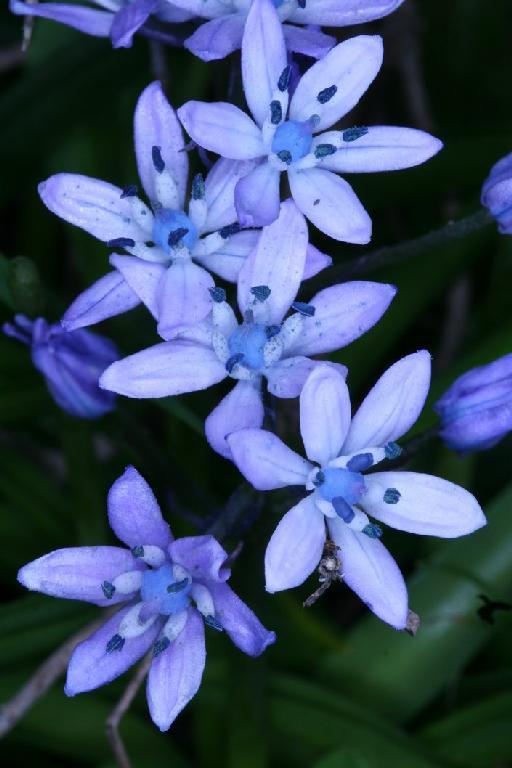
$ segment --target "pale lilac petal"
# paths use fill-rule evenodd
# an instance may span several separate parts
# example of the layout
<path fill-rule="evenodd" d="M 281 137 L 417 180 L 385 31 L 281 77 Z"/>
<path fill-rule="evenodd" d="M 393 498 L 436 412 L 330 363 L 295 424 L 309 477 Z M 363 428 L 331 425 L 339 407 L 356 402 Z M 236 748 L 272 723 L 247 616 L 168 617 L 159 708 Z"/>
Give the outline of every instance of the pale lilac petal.
<path fill-rule="evenodd" d="M 226 565 L 227 553 L 213 536 L 209 535 L 184 537 L 173 541 L 169 547 L 169 554 L 173 562 L 179 564 L 187 570 L 193 578 L 205 582 L 209 585 L 226 581 L 230 576 L 230 568 Z"/>
<path fill-rule="evenodd" d="M 328 353 L 346 346 L 369 330 L 384 314 L 396 293 L 396 288 L 388 284 L 362 281 L 353 281 L 326 288 L 318 293 L 309 303 L 316 309 L 313 317 L 305 319 L 302 332 L 287 349 L 287 355 L 303 355 Z"/>
<path fill-rule="evenodd" d="M 313 277 L 318 274 L 324 269 L 332 265 L 332 258 L 326 254 L 325 254 L 310 243 L 307 248 L 305 265 L 302 279 L 305 280 Z"/>
<path fill-rule="evenodd" d="M 116 270 L 105 275 L 78 296 L 68 308 L 61 319 L 61 324 L 66 330 L 70 331 L 98 323 L 106 319 L 126 312 L 137 306 L 140 302 L 139 298 L 122 276 Z"/>
<path fill-rule="evenodd" d="M 261 394 L 261 384 L 257 381 L 243 381 L 238 381 L 236 385 L 211 412 L 205 421 L 205 433 L 210 446 L 218 453 L 228 459 L 232 458 L 231 450 L 225 438 L 232 433 L 245 428 L 256 428 L 261 427 L 264 417 L 264 409 Z"/>
<path fill-rule="evenodd" d="M 400 6 L 403 0 L 342 0 L 317 0 L 305 4 L 304 9 L 298 6 L 289 17 L 294 23 L 338 27 L 362 24 L 385 16 L 391 13 Z"/>
<path fill-rule="evenodd" d="M 208 232 L 219 229 L 236 221 L 237 217 L 234 200 L 234 192 L 237 182 L 251 171 L 255 166 L 255 161 L 249 160 L 243 161 L 220 158 L 212 167 L 205 179 L 205 200 L 207 204 L 207 218 L 202 232 Z"/>
<path fill-rule="evenodd" d="M 260 236 L 260 230 L 243 230 L 227 238 L 219 250 L 207 256 L 198 257 L 194 256 L 195 261 L 199 263 L 212 272 L 218 275 L 229 282 L 237 282 L 240 271 L 246 259 L 255 247 Z"/>
<path fill-rule="evenodd" d="M 195 32 L 185 41 L 184 47 L 204 61 L 209 61 L 222 59 L 240 48 L 242 40 L 244 25 L 244 17 L 240 14 L 229 14 L 206 22 L 199 26 Z"/>
<path fill-rule="evenodd" d="M 333 154 L 321 160 L 319 166 L 328 170 L 345 173 L 363 173 L 398 170 L 419 165 L 427 161 L 441 150 L 443 145 L 440 140 L 423 131 L 407 128 L 388 126 L 376 126 L 369 128 L 367 133 L 359 138 L 344 145 Z M 325 134 L 325 143 L 329 143 L 329 134 Z M 318 140 L 324 141 L 324 137 L 319 135 Z"/>
<path fill-rule="evenodd" d="M 229 435 L 228 441 L 236 465 L 247 480 L 258 490 L 270 490 L 295 485 L 305 485 L 308 475 L 312 468 L 311 464 L 289 448 L 274 434 L 265 430 L 257 429 L 244 429 Z"/>
<path fill-rule="evenodd" d="M 394 528 L 411 533 L 447 538 L 453 538 L 471 533 L 487 523 L 482 510 L 474 496 L 459 486 L 438 477 L 419 473 L 397 471 L 371 474 L 366 477 L 367 492 L 362 502 L 365 511 L 371 516 Z M 383 498 L 387 489 L 397 490 L 400 495 L 397 503 L 386 503 Z"/>
<path fill-rule="evenodd" d="M 106 598 L 101 587 L 104 581 L 111 582 L 120 574 L 137 568 L 137 562 L 129 551 L 120 547 L 104 546 L 59 549 L 37 559 L 21 568 L 18 574 L 18 581 L 28 589 L 56 597 L 89 602 L 102 606 L 128 599 L 126 595 L 116 596 L 115 593 L 111 599 Z"/>
<path fill-rule="evenodd" d="M 370 537 L 363 533 L 353 530 L 340 519 L 332 518 L 327 522 L 332 538 L 338 547 L 342 566 L 343 580 L 379 618 L 399 630 L 405 629 L 408 611 L 407 589 L 402 575 L 395 561 L 379 539 Z"/>
<path fill-rule="evenodd" d="M 212 304 L 211 297 L 209 290 L 214 287 L 214 280 L 208 272 L 188 259 L 184 260 L 176 259 L 166 271 L 159 285 L 157 301 L 158 305 L 158 333 L 165 338 L 175 328 L 194 324 L 201 321 L 210 313 Z"/>
<path fill-rule="evenodd" d="M 352 188 L 345 180 L 326 170 L 319 168 L 311 168 L 303 171 L 290 170 L 288 176 L 292 195 L 298 207 L 304 214 L 318 229 L 336 240 L 357 244 L 366 244 L 371 239 L 372 227 L 371 220 Z"/>
<path fill-rule="evenodd" d="M 183 151 L 184 145 L 183 133 L 175 112 L 166 99 L 159 82 L 152 82 L 142 93 L 137 103 L 134 119 L 134 136 L 138 170 L 145 192 L 151 201 L 157 200 L 155 180 L 158 173 L 154 166 L 152 158 L 152 150 L 154 146 L 159 147 L 162 159 L 167 170 L 171 174 L 177 185 L 181 208 L 184 204 L 188 175 L 188 157 L 187 152 Z"/>
<path fill-rule="evenodd" d="M 59 22 L 90 35 L 98 37 L 109 37 L 113 16 L 111 12 L 94 9 L 78 5 L 70 5 L 62 3 L 30 3 L 19 0 L 10 0 L 9 7 L 12 13 L 19 15 L 30 15 L 44 18 Z"/>
<path fill-rule="evenodd" d="M 265 152 L 260 129 L 245 113 L 231 104 L 222 102 L 208 103 L 196 101 L 189 101 L 178 110 L 178 116 L 185 129 L 192 139 L 200 146 L 227 158 L 238 160 L 247 160 L 263 156 Z"/>
<path fill-rule="evenodd" d="M 196 391 L 206 388 L 224 379 L 227 374 L 224 366 L 220 363 L 212 349 L 188 341 L 172 341 L 159 344 L 127 357 L 111 365 L 100 378 L 100 387 L 129 397 L 140 398 L 156 398 Z"/>
<path fill-rule="evenodd" d="M 206 655 L 203 620 L 195 609 L 189 609 L 186 625 L 182 631 L 166 650 L 160 653 L 153 659 L 148 676 L 147 689 L 147 698 L 151 718 L 161 731 L 168 730 L 178 715 L 199 690 L 206 659 Z"/>
<path fill-rule="evenodd" d="M 355 414 L 343 449 L 345 453 L 350 453 L 369 446 L 383 446 L 388 442 L 397 440 L 407 432 L 419 417 L 429 390 L 431 370 L 431 358 L 427 351 L 423 350 L 403 358 L 389 368 L 380 378 L 368 394 Z"/>
<path fill-rule="evenodd" d="M 287 53 L 281 24 L 276 9 L 270 0 L 253 0 L 246 20 L 242 43 L 241 63 L 243 84 L 247 103 L 257 123 L 261 126 L 270 114 L 270 103 L 276 90 L 279 78 L 287 64 Z"/>
<path fill-rule="evenodd" d="M 118 538 L 131 548 L 146 545 L 152 545 L 162 548 L 167 547 L 171 540 L 170 526 L 163 520 L 160 508 L 150 487 L 146 481 L 133 466 L 128 466 L 125 471 L 112 485 L 108 494 L 108 516 L 110 526 Z"/>
<path fill-rule="evenodd" d="M 274 532 L 267 547 L 265 555 L 265 568 L 266 590 L 272 593 L 298 586 L 306 580 L 318 565 L 321 558 L 326 536 L 324 517 L 315 504 L 312 495 L 308 495 L 284 515 Z"/>
<path fill-rule="evenodd" d="M 306 221 L 291 199 L 281 203 L 279 218 L 263 230 L 255 248 L 245 261 L 238 278 L 238 304 L 243 313 L 255 300 L 250 288 L 256 286 L 267 286 L 271 292 L 265 302 L 267 322 L 271 324 L 279 324 L 295 299 L 303 277 L 308 241 L 308 231 Z"/>
<path fill-rule="evenodd" d="M 160 282 L 165 275 L 166 269 L 164 265 L 152 262 L 147 262 L 136 257 L 113 254 L 110 258 L 110 262 L 118 271 L 139 299 L 149 310 L 155 318 L 158 317 L 157 295 Z"/>
<path fill-rule="evenodd" d="M 253 657 L 261 655 L 267 647 L 275 642 L 276 637 L 275 633 L 267 630 L 261 623 L 253 612 L 233 591 L 227 584 L 209 584 L 215 607 L 216 615 L 223 628 L 237 647 L 245 653 Z"/>
<path fill-rule="evenodd" d="M 294 356 L 281 359 L 265 370 L 265 375 L 269 392 L 280 398 L 295 398 L 299 396 L 306 381 L 310 373 L 318 364 L 318 362 L 302 356 Z"/>
<path fill-rule="evenodd" d="M 307 70 L 298 83 L 290 104 L 290 119 L 304 121 L 316 113 L 321 119 L 315 126 L 315 132 L 319 132 L 331 126 L 352 109 L 358 102 L 378 73 L 382 64 L 383 54 L 382 37 L 361 35 L 349 39 L 339 44 Z M 337 89 L 333 96 L 322 104 L 317 97 L 319 93 L 334 85 Z"/>
<path fill-rule="evenodd" d="M 287 49 L 292 52 L 302 54 L 316 59 L 320 59 L 328 53 L 336 43 L 336 38 L 326 34 L 317 29 L 310 29 L 302 27 L 298 27 L 288 24 L 283 24 L 283 31 Z"/>
<path fill-rule="evenodd" d="M 81 175 L 60 173 L 50 177 L 39 185 L 38 190 L 42 200 L 48 209 L 64 220 L 83 229 L 100 240 L 106 241 L 122 238 L 137 240 L 146 239 L 140 227 L 133 221 L 129 198 L 121 198 L 122 190 L 106 182 Z"/>
<path fill-rule="evenodd" d="M 280 172 L 265 160 L 237 182 L 235 190 L 235 205 L 239 222 L 243 227 L 258 227 L 267 225 L 276 220 L 279 214 L 280 194 L 279 195 Z"/>
<path fill-rule="evenodd" d="M 66 695 L 71 696 L 95 689 L 117 678 L 140 659 L 148 651 L 155 640 L 161 628 L 161 622 L 157 621 L 143 633 L 137 637 L 126 639 L 122 649 L 107 653 L 106 648 L 108 643 L 117 632 L 121 621 L 132 606 L 122 609 L 106 622 L 103 626 L 75 648 L 69 663 L 65 688 Z"/>
<path fill-rule="evenodd" d="M 160 0 L 157 11 L 155 15 L 158 21 L 173 23 L 179 23 L 193 19 L 197 14 L 193 13 L 186 9 L 186 5 L 180 8 L 176 2 L 170 3 L 167 0 Z M 166 39 L 164 31 L 163 36 L 162 40 Z"/>
<path fill-rule="evenodd" d="M 202 18 L 211 19 L 224 16 L 228 13 L 232 12 L 232 7 L 234 10 L 234 4 L 226 4 L 225 0 L 173 0 L 173 6 L 188 11 L 191 16 L 197 16 Z"/>
<path fill-rule="evenodd" d="M 133 36 L 149 17 L 158 8 L 159 0 L 134 0 L 130 3 L 123 6 L 115 13 L 110 33 L 111 40 L 114 48 L 127 47 L 131 47 L 133 40 Z"/>
<path fill-rule="evenodd" d="M 351 406 L 349 392 L 343 376 L 330 366 L 318 365 L 309 376 L 302 390 L 300 397 L 300 428 L 306 454 L 310 460 L 321 465 L 325 464 L 339 455 L 350 425 L 351 415 Z"/>

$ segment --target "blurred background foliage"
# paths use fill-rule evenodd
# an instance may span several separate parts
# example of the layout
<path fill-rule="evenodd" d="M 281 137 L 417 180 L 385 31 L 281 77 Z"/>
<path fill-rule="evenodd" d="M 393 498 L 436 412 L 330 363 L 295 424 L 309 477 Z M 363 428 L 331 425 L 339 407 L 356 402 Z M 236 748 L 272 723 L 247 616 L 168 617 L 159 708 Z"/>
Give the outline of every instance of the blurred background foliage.
<path fill-rule="evenodd" d="M 422 616 L 422 626 L 416 638 L 398 633 L 374 619 L 343 585 L 335 585 L 312 610 L 304 610 L 300 603 L 316 586 L 314 579 L 296 591 L 272 597 L 264 593 L 263 549 L 286 503 L 278 492 L 266 495 L 263 506 L 251 504 L 225 544 L 230 548 L 242 538 L 245 546 L 234 573 L 233 584 L 280 640 L 257 661 L 242 656 L 225 638 L 209 632 L 207 669 L 202 689 L 168 734 L 161 735 L 149 721 L 143 694 L 139 694 L 121 729 L 134 766 L 265 768 L 269 766 L 327 768 L 501 768 L 512 765 L 512 612 L 495 612 L 490 623 L 478 613 L 483 598 L 507 601 L 512 597 L 512 490 L 510 437 L 488 453 L 462 458 L 431 441 L 415 456 L 412 466 L 459 482 L 479 496 L 489 518 L 489 526 L 468 539 L 448 543 L 386 530 L 386 541 L 408 578 L 411 607 Z M 60 546 L 109 543 L 105 511 L 106 491 L 127 463 L 134 463 L 154 488 L 177 535 L 196 532 L 212 522 L 241 481 L 234 468 L 207 448 L 201 422 L 227 388 L 154 403 L 120 400 L 116 412 L 92 424 L 67 417 L 51 401 L 24 348 L 2 336 L 0 345 L 0 587 L 5 602 L 0 613 L 0 701 L 6 701 L 55 647 L 96 615 L 92 607 L 23 593 L 15 581 L 19 566 Z M 123 185 L 137 181 L 132 141 L 132 113 L 140 90 L 163 71 L 148 41 L 138 38 L 132 50 L 112 51 L 108 43 L 38 19 L 29 51 L 23 58 L 15 54 L 21 35 L 21 20 L 4 12 L 0 32 L 0 151 L 2 155 L 0 293 L 2 321 L 17 311 L 56 320 L 77 293 L 107 270 L 106 246 L 48 213 L 37 196 L 37 182 L 62 169 L 92 175 Z M 446 142 L 445 150 L 426 166 L 400 173 L 351 178 L 374 221 L 374 246 L 402 242 L 478 209 L 480 186 L 492 163 L 512 148 L 511 51 L 512 6 L 509 0 L 408 0 L 398 13 L 366 29 L 340 30 L 340 40 L 362 30 L 384 34 L 385 67 L 350 122 L 406 124 L 431 130 Z M 493 224 L 472 237 L 370 275 L 398 285 L 399 295 L 380 325 L 336 357 L 348 365 L 354 404 L 385 368 L 402 355 L 426 346 L 433 354 L 434 374 L 431 399 L 412 436 L 435 423 L 430 405 L 459 373 L 512 350 L 512 238 L 498 237 Z M 66 700 L 60 680 L 1 744 L 1 765 L 113 767 L 103 722 L 127 683 L 126 677 L 97 692 Z M 166 91 L 175 107 L 190 98 L 223 99 L 233 62 L 202 63 L 183 51 L 165 50 Z M 158 341 L 152 319 L 141 309 L 102 325 L 126 353 Z M 281 401 L 277 427 L 286 440 L 297 440 L 296 404 Z M 359 254 L 357 247 L 329 242 L 315 234 L 314 242 L 340 263 Z"/>

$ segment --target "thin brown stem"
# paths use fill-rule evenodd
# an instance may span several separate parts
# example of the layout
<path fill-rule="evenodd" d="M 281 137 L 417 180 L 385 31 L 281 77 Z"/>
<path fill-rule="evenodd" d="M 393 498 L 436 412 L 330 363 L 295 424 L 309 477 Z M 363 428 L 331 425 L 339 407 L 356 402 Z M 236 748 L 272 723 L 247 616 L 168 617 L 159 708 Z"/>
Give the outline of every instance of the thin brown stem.
<path fill-rule="evenodd" d="M 126 688 L 123 694 L 109 716 L 106 721 L 106 733 L 114 755 L 118 768 L 131 768 L 130 760 L 119 731 L 120 722 L 132 703 L 148 672 L 152 661 L 152 656 L 150 652 L 141 663 L 137 669 L 135 674 Z"/>

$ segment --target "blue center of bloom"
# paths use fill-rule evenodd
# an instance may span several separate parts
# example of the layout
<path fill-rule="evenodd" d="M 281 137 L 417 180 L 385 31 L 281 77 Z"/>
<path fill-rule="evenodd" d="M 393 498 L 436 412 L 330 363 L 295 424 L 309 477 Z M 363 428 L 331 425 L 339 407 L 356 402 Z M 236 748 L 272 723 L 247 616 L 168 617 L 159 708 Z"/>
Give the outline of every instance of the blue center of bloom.
<path fill-rule="evenodd" d="M 361 473 L 339 468 L 326 468 L 321 470 L 321 475 L 322 481 L 317 487 L 318 492 L 322 498 L 331 503 L 335 498 L 343 498 L 350 505 L 357 504 L 366 491 L 364 478 Z"/>
<path fill-rule="evenodd" d="M 231 355 L 241 354 L 242 358 L 240 360 L 241 364 L 253 370 L 260 370 L 264 365 L 264 356 L 263 351 L 268 338 L 266 330 L 266 326 L 252 322 L 244 322 L 243 325 L 238 327 L 230 336 L 228 342 L 228 347 Z"/>
<path fill-rule="evenodd" d="M 280 7 L 283 4 L 284 0 L 272 0 L 273 4 L 276 9 Z"/>
<path fill-rule="evenodd" d="M 189 596 L 191 590 L 192 582 L 184 583 L 176 580 L 174 576 L 172 567 L 168 562 L 156 570 L 149 570 L 145 571 L 142 578 L 141 597 L 144 602 L 151 602 L 158 603 L 158 613 L 166 615 L 171 615 L 176 614 L 187 608 L 190 602 Z"/>
<path fill-rule="evenodd" d="M 191 251 L 198 239 L 198 233 L 196 228 L 190 219 L 183 211 L 161 208 L 155 212 L 153 227 L 153 241 L 160 246 L 167 252 L 180 245 L 184 245 Z"/>
<path fill-rule="evenodd" d="M 272 152 L 280 156 L 283 161 L 287 162 L 286 157 L 289 156 L 289 162 L 295 162 L 306 156 L 310 151 L 312 143 L 312 133 L 310 121 L 302 122 L 292 120 L 288 120 L 279 125 L 275 132 L 271 146 Z"/>

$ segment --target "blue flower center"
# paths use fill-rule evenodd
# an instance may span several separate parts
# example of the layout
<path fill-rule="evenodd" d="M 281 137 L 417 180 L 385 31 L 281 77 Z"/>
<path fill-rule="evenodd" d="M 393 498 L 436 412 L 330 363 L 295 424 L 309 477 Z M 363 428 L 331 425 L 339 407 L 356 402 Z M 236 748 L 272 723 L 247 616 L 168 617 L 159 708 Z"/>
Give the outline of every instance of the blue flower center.
<path fill-rule="evenodd" d="M 284 0 L 272 0 L 273 4 L 276 9 L 280 7 L 283 4 Z"/>
<path fill-rule="evenodd" d="M 287 120 L 276 128 L 271 147 L 272 151 L 277 155 L 285 162 L 295 162 L 306 156 L 310 151 L 312 143 L 312 133 L 310 121 L 302 122 L 291 120 Z"/>
<path fill-rule="evenodd" d="M 231 355 L 243 355 L 240 359 L 241 364 L 253 370 L 260 370 L 264 365 L 264 356 L 263 351 L 268 338 L 266 326 L 252 322 L 245 322 L 240 326 L 230 336 L 228 342 L 228 347 Z"/>
<path fill-rule="evenodd" d="M 190 219 L 183 211 L 161 208 L 155 212 L 153 227 L 153 241 L 168 252 L 182 245 L 186 246 L 190 252 L 198 240 L 198 233 L 196 228 Z"/>
<path fill-rule="evenodd" d="M 330 502 L 334 499 L 341 497 L 350 505 L 357 504 L 366 491 L 364 478 L 361 473 L 339 468 L 326 468 L 321 470 L 321 479 L 317 476 L 317 480 L 322 480 L 317 487 L 318 492 L 323 499 Z"/>
<path fill-rule="evenodd" d="M 158 604 L 158 613 L 166 615 L 171 615 L 176 614 L 187 608 L 190 602 L 190 594 L 192 583 L 190 580 L 186 583 L 177 581 L 174 576 L 172 567 L 168 562 L 156 570 L 149 570 L 145 571 L 142 578 L 141 597 L 144 602 L 152 602 Z"/>

